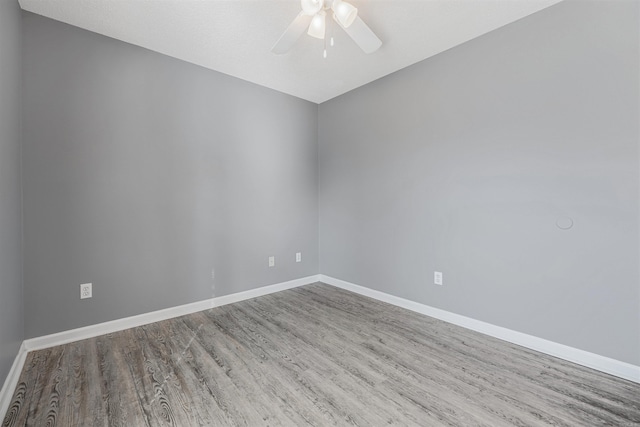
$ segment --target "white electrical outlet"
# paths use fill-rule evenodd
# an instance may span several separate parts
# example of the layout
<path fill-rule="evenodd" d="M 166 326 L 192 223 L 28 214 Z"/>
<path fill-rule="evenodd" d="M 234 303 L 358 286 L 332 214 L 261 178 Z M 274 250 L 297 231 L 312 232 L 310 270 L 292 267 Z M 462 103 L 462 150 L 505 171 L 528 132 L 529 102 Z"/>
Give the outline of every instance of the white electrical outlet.
<path fill-rule="evenodd" d="M 296 255 L 296 261 L 297 263 L 301 262 L 301 252 L 297 252 Z"/>
<path fill-rule="evenodd" d="M 268 259 L 268 263 L 269 267 L 274 267 L 275 265 L 275 256 L 270 256 Z"/>
<path fill-rule="evenodd" d="M 434 284 L 439 285 L 443 285 L 443 274 L 444 273 L 435 271 L 434 274 Z"/>
<path fill-rule="evenodd" d="M 91 283 L 87 283 L 85 284 L 81 284 L 80 287 L 81 292 L 80 297 L 81 299 L 92 298 L 92 285 Z"/>

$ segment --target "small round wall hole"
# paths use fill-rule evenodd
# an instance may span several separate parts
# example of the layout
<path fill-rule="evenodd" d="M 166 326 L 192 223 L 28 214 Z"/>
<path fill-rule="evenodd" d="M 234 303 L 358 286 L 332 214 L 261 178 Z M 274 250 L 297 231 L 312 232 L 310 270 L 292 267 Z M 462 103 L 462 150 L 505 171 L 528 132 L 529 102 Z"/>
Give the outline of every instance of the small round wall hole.
<path fill-rule="evenodd" d="M 559 229 L 566 230 L 567 230 L 573 227 L 574 222 L 571 218 L 567 217 L 561 217 L 557 219 L 556 224 Z"/>

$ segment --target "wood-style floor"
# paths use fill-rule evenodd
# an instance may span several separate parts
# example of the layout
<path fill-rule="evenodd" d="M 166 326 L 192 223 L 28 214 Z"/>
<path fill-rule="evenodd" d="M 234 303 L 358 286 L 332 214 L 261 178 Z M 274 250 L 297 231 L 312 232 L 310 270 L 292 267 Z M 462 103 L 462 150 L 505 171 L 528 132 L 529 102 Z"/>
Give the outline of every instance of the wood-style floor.
<path fill-rule="evenodd" d="M 640 385 L 591 370 L 437 320 L 323 284 L 314 284 L 137 328 L 29 353 L 3 426 L 166 426 L 225 426 L 229 425 L 268 426 L 338 425 L 495 426 L 511 425 L 526 426 L 623 426 L 640 425 Z"/>

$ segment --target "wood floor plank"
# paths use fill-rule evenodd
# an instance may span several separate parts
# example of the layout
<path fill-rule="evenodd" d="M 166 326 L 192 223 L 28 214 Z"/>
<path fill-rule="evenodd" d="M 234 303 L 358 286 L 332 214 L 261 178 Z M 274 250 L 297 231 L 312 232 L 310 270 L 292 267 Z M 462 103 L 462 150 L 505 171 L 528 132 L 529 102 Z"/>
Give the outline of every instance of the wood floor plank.
<path fill-rule="evenodd" d="M 639 385 L 388 304 L 318 283 L 128 330 L 29 353 L 2 426 L 327 426 L 372 426 L 390 425 L 441 426 L 640 426 L 640 389 Z"/>
<path fill-rule="evenodd" d="M 195 331 L 203 325 L 213 326 L 203 333 L 202 338 L 193 342 L 191 346 L 194 352 L 193 361 L 210 394 L 224 418 L 220 421 L 228 425 L 261 425 L 264 421 L 265 415 L 259 413 L 257 409 L 247 398 L 252 385 L 265 381 L 264 376 L 260 371 L 260 367 L 246 350 L 245 346 L 236 339 L 229 331 L 230 326 L 229 318 L 222 312 L 212 318 L 205 316 L 194 316 L 185 320 L 190 330 Z M 263 406 L 257 402 L 258 408 Z M 188 344 L 183 340 L 183 345 Z"/>
<path fill-rule="evenodd" d="M 399 377 L 398 383 L 412 382 L 414 383 L 419 382 L 424 379 L 415 375 L 413 370 L 405 368 L 402 364 L 402 360 L 406 358 L 399 353 L 400 357 L 389 358 L 377 351 L 372 347 L 365 345 L 365 341 L 351 337 L 351 339 L 341 341 L 343 351 L 340 356 L 336 361 L 341 370 L 348 372 L 354 369 L 349 367 L 350 363 L 344 363 L 350 352 L 354 361 L 350 362 L 354 366 L 361 365 L 363 360 L 368 360 L 368 365 L 367 374 L 379 372 L 380 376 L 389 375 Z M 337 344 L 327 346 L 326 342 L 315 344 L 316 348 L 323 353 L 323 357 L 328 360 L 332 360 Z M 464 411 L 452 403 L 450 398 L 449 401 L 442 404 L 438 409 L 452 413 L 456 413 L 458 417 L 464 418 Z M 295 333 L 295 322 L 304 316 L 304 312 L 293 312 L 290 320 L 291 322 L 288 327 Z M 343 325 L 337 325 L 339 331 L 349 330 L 350 322 Z M 380 406 L 388 410 L 389 404 Z M 371 339 L 372 335 L 368 333 L 366 340 Z M 362 373 L 358 372 L 357 377 L 362 378 Z M 439 382 L 447 384 L 448 380 Z M 492 420 L 495 426 L 496 419 Z M 375 409 L 379 406 L 372 405 Z M 422 393 L 429 393 L 426 390 Z M 368 380 L 370 385 L 372 380 Z"/>

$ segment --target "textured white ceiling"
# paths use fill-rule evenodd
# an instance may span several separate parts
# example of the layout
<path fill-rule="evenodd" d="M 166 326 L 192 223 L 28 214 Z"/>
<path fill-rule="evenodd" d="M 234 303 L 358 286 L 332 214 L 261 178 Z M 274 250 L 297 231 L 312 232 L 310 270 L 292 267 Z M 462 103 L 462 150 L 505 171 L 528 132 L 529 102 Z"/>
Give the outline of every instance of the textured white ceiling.
<path fill-rule="evenodd" d="M 19 0 L 22 9 L 196 64 L 317 103 L 325 101 L 554 4 L 559 0 L 352 0 L 362 18 L 384 43 L 376 53 L 365 55 L 336 24 L 327 29 L 335 38 L 336 46 L 329 49 L 327 60 L 322 57 L 323 42 L 305 34 L 288 54 L 280 55 L 271 54 L 270 48 L 300 11 L 300 0 Z"/>

